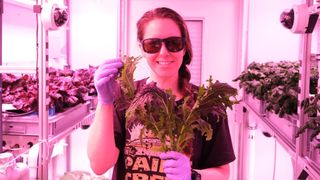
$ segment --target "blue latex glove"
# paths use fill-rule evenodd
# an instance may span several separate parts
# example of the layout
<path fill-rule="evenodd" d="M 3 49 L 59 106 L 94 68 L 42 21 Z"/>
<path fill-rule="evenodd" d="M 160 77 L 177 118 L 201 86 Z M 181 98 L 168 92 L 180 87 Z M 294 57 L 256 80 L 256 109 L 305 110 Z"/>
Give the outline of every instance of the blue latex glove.
<path fill-rule="evenodd" d="M 117 84 L 116 79 L 119 72 L 119 67 L 120 69 L 123 65 L 123 64 L 120 58 L 115 58 L 117 59 L 110 59 L 103 62 L 95 72 L 94 77 L 94 84 L 98 94 L 98 101 L 103 104 L 109 104 L 113 103 L 115 96 L 115 91 Z"/>
<path fill-rule="evenodd" d="M 165 160 L 163 164 L 163 168 L 167 178 L 170 180 L 191 180 L 191 168 L 190 159 L 185 155 L 181 153 L 174 151 L 168 151 L 170 152 L 162 153 L 160 154 L 160 158 L 163 160 Z"/>

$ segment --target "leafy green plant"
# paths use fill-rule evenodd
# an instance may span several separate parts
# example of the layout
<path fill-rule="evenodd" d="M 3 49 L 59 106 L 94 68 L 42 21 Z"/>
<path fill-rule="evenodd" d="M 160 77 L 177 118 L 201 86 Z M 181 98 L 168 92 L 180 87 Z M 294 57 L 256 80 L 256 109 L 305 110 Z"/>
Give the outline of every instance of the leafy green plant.
<path fill-rule="evenodd" d="M 253 62 L 235 79 L 232 81 L 239 81 L 239 87 L 244 89 L 247 94 L 252 94 L 256 99 L 263 100 L 266 104 L 266 110 L 273 112 L 280 117 L 287 115 L 292 115 L 297 114 L 299 85 L 299 70 L 300 66 L 299 62 L 293 61 L 281 61 L 276 63 L 272 62 L 261 63 Z M 310 84 L 310 92 L 316 92 L 318 76 L 316 67 L 312 67 L 311 71 Z"/>
<path fill-rule="evenodd" d="M 136 68 L 136 64 L 138 63 L 141 58 L 142 57 L 124 56 L 122 60 L 124 64 L 120 71 L 119 75 L 117 79 L 119 86 L 120 84 L 121 94 L 124 94 L 124 96 L 119 96 L 115 103 L 116 107 L 122 109 L 126 109 L 129 107 L 130 103 L 134 98 L 136 93 L 136 89 L 134 81 L 134 72 Z"/>
<path fill-rule="evenodd" d="M 308 97 L 301 102 L 301 108 L 302 108 L 304 113 L 308 115 L 308 119 L 303 125 L 299 127 L 295 137 L 297 138 L 301 134 L 305 133 L 307 131 L 305 130 L 310 130 L 311 134 L 310 137 L 310 141 L 312 141 L 320 132 L 320 120 L 318 116 L 317 115 L 319 111 L 320 113 L 320 95 L 318 94 L 316 94 L 316 95 Z M 320 143 L 318 143 L 316 147 L 319 148 L 320 148 Z"/>
<path fill-rule="evenodd" d="M 206 136 L 206 140 L 210 140 L 212 137 L 212 130 L 211 126 L 207 121 L 205 117 L 207 117 L 209 113 L 213 112 L 219 120 L 222 119 L 226 119 L 226 107 L 231 108 L 233 104 L 238 102 L 230 100 L 231 96 L 236 96 L 237 90 L 226 84 L 217 82 L 213 83 L 211 76 L 208 82 L 210 84 L 206 88 L 203 84 L 200 88 L 195 102 L 190 96 L 185 97 L 183 103 L 180 105 L 176 106 L 176 98 L 169 89 L 165 91 L 158 88 L 155 83 L 151 83 L 146 86 L 142 90 L 133 101 L 126 113 L 129 122 L 137 119 L 141 120 L 145 126 L 140 135 L 143 136 L 143 132 L 147 129 L 151 130 L 160 140 L 162 144 L 162 150 L 165 151 L 173 150 L 181 152 L 189 145 L 194 137 L 194 129 L 199 130 L 203 136 Z"/>
<path fill-rule="evenodd" d="M 269 77 L 272 84 L 266 96 L 266 105 L 267 110 L 272 111 L 280 117 L 282 117 L 285 115 L 290 115 L 297 114 L 298 100 L 298 95 L 299 87 L 298 89 L 299 77 L 299 62 L 292 62 L 282 61 L 278 63 L 273 63 L 269 66 L 268 64 L 269 70 L 274 73 L 270 73 Z"/>
<path fill-rule="evenodd" d="M 233 81 L 239 81 L 239 87 L 244 89 L 247 94 L 251 94 L 256 98 L 265 102 L 266 102 L 266 110 L 273 112 L 280 117 L 284 117 L 286 115 L 290 115 L 297 114 L 297 110 L 299 105 L 301 106 L 303 113 L 308 114 L 309 120 L 299 128 L 295 136 L 297 137 L 308 129 L 311 130 L 311 141 L 320 133 L 320 120 L 318 120 L 317 115 L 320 110 L 320 95 L 318 94 L 318 80 L 319 78 L 317 66 L 311 66 L 310 73 L 310 92 L 311 96 L 301 101 L 301 104 L 298 103 L 299 81 L 300 74 L 299 73 L 300 66 L 299 62 L 291 61 L 281 61 L 277 63 L 273 62 L 261 63 L 253 62 Z M 320 144 L 318 144 L 317 148 L 320 148 Z"/>
<path fill-rule="evenodd" d="M 240 81 L 239 83 L 239 87 L 244 89 L 246 93 L 251 94 L 255 97 L 260 100 L 264 100 L 265 98 L 264 96 L 269 88 L 267 88 L 270 83 L 267 78 L 267 74 L 263 73 L 265 72 L 264 68 L 266 68 L 261 64 L 254 62 L 248 66 L 248 68 L 244 71 L 235 79 L 232 81 Z"/>
<path fill-rule="evenodd" d="M 301 134 L 306 133 L 304 132 L 308 129 L 311 130 L 310 141 L 312 141 L 320 132 L 320 119 L 317 117 L 310 117 L 309 119 L 303 126 L 299 127 L 299 128 L 297 132 L 295 137 L 297 138 Z M 320 143 L 318 143 L 316 147 L 316 148 L 320 148 Z"/>
<path fill-rule="evenodd" d="M 301 104 L 301 108 L 302 108 L 304 113 L 308 115 L 308 117 L 316 117 L 318 112 L 320 112 L 320 95 L 318 94 L 313 95 L 315 96 L 311 96 L 302 100 Z"/>
<path fill-rule="evenodd" d="M 136 92 L 133 81 L 133 74 L 135 63 L 126 61 L 123 71 L 127 67 L 126 73 L 121 73 L 121 75 L 118 79 L 124 92 L 134 92 L 134 100 L 132 96 L 121 99 L 117 101 L 127 100 L 126 102 L 118 103 L 119 104 L 125 103 L 127 108 L 126 112 L 127 126 L 137 121 L 138 120 L 146 126 L 140 130 L 140 138 L 142 139 L 146 130 L 151 130 L 155 136 L 159 138 L 162 143 L 162 151 L 174 150 L 180 152 L 189 152 L 191 143 L 194 136 L 194 130 L 199 130 L 203 136 L 205 136 L 207 141 L 212 138 L 212 127 L 207 121 L 208 114 L 211 113 L 219 120 L 226 119 L 226 109 L 228 108 L 232 109 L 232 105 L 238 102 L 235 97 L 237 94 L 237 90 L 225 83 L 221 83 L 217 81 L 213 84 L 212 77 L 209 78 L 207 88 L 203 85 L 199 87 L 199 91 L 195 92 L 196 98 L 191 95 L 184 98 L 182 104 L 177 104 L 175 95 L 173 95 L 171 90 L 163 90 L 158 88 L 155 83 L 150 83 L 146 85 L 138 92 Z M 123 95 L 126 96 L 132 93 L 128 93 Z M 234 96 L 234 100 L 230 99 Z M 122 76 L 129 76 L 127 77 L 120 77 Z"/>

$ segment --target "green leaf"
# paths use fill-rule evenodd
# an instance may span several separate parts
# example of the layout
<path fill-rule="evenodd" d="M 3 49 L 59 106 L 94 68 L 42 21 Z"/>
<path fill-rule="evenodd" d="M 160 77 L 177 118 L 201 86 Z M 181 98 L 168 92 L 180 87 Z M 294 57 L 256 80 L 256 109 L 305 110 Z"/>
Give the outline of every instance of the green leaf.
<path fill-rule="evenodd" d="M 117 80 L 120 85 L 121 93 L 125 95 L 123 96 L 118 97 L 118 98 L 115 103 L 116 107 L 122 109 L 126 109 L 129 105 L 130 102 L 134 99 L 136 91 L 136 88 L 134 84 L 134 72 L 136 68 L 136 64 L 138 63 L 141 58 L 142 57 L 136 57 L 124 56 L 123 59 L 124 65 L 121 69 L 119 74 L 119 78 L 118 76 Z"/>

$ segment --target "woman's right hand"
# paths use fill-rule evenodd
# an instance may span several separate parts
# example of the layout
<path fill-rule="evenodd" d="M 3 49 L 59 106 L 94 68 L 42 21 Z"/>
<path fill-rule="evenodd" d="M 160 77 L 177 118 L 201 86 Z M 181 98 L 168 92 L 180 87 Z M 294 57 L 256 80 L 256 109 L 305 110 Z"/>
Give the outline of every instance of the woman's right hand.
<path fill-rule="evenodd" d="M 123 65 L 123 61 L 122 63 L 121 58 L 118 58 L 114 59 L 109 59 L 102 63 L 99 67 L 95 72 L 94 77 L 94 84 L 98 94 L 98 101 L 103 104 L 112 104 L 114 100 L 115 96 L 115 91 L 117 84 L 116 79 L 119 72 L 119 70 Z"/>

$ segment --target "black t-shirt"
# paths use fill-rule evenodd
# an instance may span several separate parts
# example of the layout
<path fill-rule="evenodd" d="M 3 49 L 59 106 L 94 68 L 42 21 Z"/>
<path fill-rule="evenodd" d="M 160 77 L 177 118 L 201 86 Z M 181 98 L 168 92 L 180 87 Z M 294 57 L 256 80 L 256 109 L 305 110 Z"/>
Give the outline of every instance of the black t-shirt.
<path fill-rule="evenodd" d="M 162 160 L 158 157 L 157 150 L 161 144 L 150 132 L 146 132 L 146 137 L 141 145 L 138 133 L 144 124 L 138 124 L 130 128 L 126 129 L 125 112 L 121 111 L 115 110 L 114 125 L 116 146 L 117 146 L 120 152 L 118 159 L 113 171 L 113 180 L 132 179 L 156 179 L 158 180 L 165 179 L 165 173 L 163 173 L 162 164 Z M 196 131 L 195 134 L 195 138 L 193 142 L 193 150 L 190 158 L 191 160 L 192 168 L 197 169 L 202 169 L 224 165 L 229 163 L 235 160 L 235 156 L 231 140 L 227 119 L 217 121 L 213 116 L 208 118 L 213 130 L 213 135 L 211 140 L 207 141 L 204 136 L 202 136 L 200 132 Z M 136 82 L 137 89 L 142 88 L 146 83 L 146 79 L 144 79 Z M 192 90 L 198 89 L 198 86 L 191 85 Z M 181 101 L 176 103 L 182 103 Z"/>

